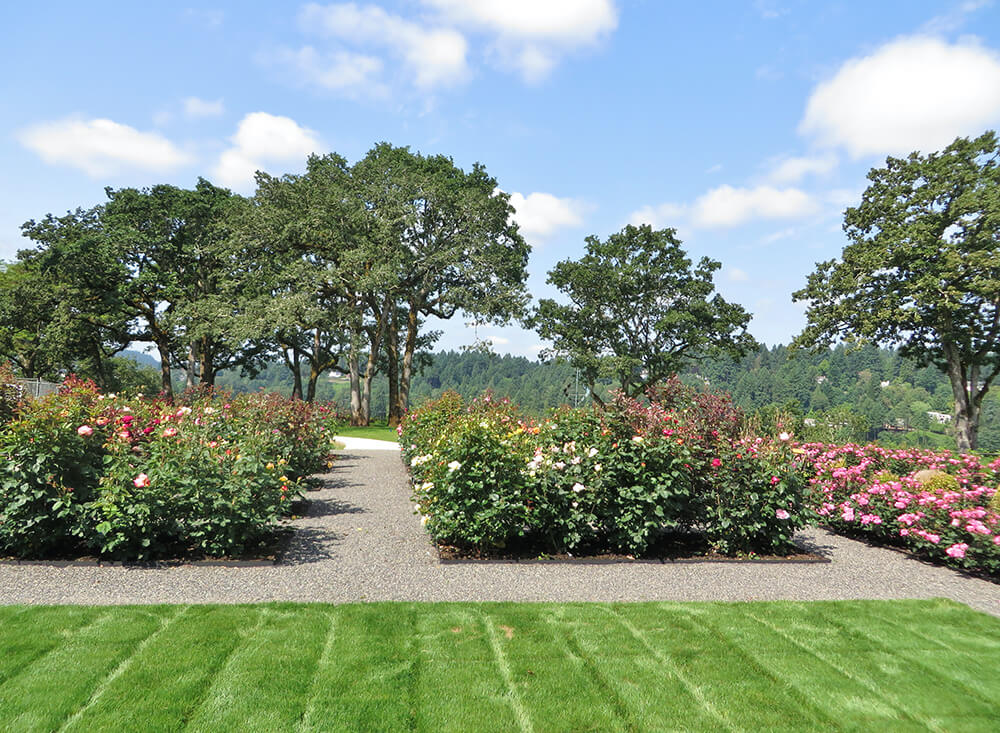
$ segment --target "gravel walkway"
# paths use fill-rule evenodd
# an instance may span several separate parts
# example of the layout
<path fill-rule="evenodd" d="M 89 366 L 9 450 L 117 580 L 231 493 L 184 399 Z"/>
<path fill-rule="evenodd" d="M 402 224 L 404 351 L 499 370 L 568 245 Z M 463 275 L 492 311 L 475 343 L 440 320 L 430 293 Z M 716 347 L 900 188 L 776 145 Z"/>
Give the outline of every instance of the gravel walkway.
<path fill-rule="evenodd" d="M 912 560 L 895 551 L 874 548 L 818 530 L 801 533 L 804 541 L 833 560 L 829 564 L 695 563 L 574 564 L 441 564 L 411 507 L 405 470 L 396 451 L 342 450 L 323 490 L 311 494 L 310 515 L 296 522 L 297 532 L 285 561 L 280 565 L 240 566 L 181 565 L 152 568 L 105 565 L 0 563 L 0 604 L 61 603 L 89 604 L 293 601 L 345 602 L 362 600 L 483 601 L 794 600 L 926 598 L 947 597 L 1000 617 L 1000 585 L 964 576 L 953 571 Z"/>

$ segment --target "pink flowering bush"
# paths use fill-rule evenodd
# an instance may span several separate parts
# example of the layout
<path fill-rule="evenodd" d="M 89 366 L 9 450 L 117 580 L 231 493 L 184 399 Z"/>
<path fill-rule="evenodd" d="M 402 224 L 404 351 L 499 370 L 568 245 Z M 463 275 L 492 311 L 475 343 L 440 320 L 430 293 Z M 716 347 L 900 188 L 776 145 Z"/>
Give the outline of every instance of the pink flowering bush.
<path fill-rule="evenodd" d="M 805 444 L 798 449 L 809 474 L 809 498 L 813 509 L 823 522 L 838 531 L 905 548 L 922 557 L 964 569 L 1000 576 L 1000 514 L 989 505 L 996 491 L 1000 461 L 984 465 L 977 456 L 915 449 L 890 449 L 877 446 Z"/>
<path fill-rule="evenodd" d="M 161 400 L 126 399 L 98 393 L 92 384 L 70 381 L 58 394 L 27 403 L 10 425 L 0 431 L 0 443 L 4 448 L 0 482 L 0 553 L 24 557 L 72 556 L 89 553 L 119 559 L 147 559 L 184 556 L 236 556 L 252 554 L 273 543 L 282 520 L 309 475 L 322 467 L 330 452 L 334 415 L 327 410 L 264 395 L 190 394 L 176 404 Z"/>
<path fill-rule="evenodd" d="M 645 555 L 666 532 L 696 533 L 706 539 L 713 550 L 727 554 L 789 552 L 792 533 L 804 522 L 798 491 L 802 484 L 787 445 L 761 440 L 748 442 L 738 437 L 737 411 L 725 399 L 699 395 L 671 383 L 669 394 L 644 402 L 619 397 L 604 409 L 564 409 L 539 422 L 525 418 L 511 405 L 486 395 L 465 408 L 457 394 L 448 394 L 408 415 L 400 431 L 405 459 L 410 466 L 417 509 L 436 542 L 489 553 L 513 544 L 542 552 L 617 552 Z"/>
<path fill-rule="evenodd" d="M 93 425 L 99 410 L 98 392 L 93 383 L 70 378 L 59 392 L 28 404 L 23 404 L 13 413 L 11 421 L 0 429 L 0 555 L 9 554 L 21 557 L 40 557 L 62 552 L 77 554 L 87 546 L 88 503 L 92 501 L 103 466 L 102 438 L 79 428 Z"/>

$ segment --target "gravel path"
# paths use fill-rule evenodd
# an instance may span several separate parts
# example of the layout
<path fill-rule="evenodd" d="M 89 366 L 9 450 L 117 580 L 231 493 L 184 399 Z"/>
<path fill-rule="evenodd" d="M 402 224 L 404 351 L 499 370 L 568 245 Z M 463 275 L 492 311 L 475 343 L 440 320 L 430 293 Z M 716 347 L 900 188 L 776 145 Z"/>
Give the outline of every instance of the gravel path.
<path fill-rule="evenodd" d="M 441 564 L 411 507 L 405 470 L 396 451 L 343 450 L 321 491 L 312 493 L 309 515 L 295 522 L 297 532 L 283 564 L 239 567 L 183 565 L 152 568 L 114 566 L 0 563 L 0 604 L 69 603 L 85 604 L 304 601 L 343 602 L 363 600 L 484 601 L 789 600 L 922 598 L 947 597 L 1000 617 L 1000 586 L 907 558 L 898 552 L 875 548 L 818 530 L 801 533 L 804 541 L 833 560 L 827 564 L 688 563 L 582 564 Z"/>

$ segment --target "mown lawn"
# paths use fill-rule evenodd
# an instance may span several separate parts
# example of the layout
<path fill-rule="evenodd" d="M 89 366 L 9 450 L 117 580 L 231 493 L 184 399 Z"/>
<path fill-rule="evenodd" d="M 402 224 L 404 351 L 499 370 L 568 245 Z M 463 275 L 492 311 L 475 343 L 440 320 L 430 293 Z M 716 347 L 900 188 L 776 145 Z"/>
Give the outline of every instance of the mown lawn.
<path fill-rule="evenodd" d="M 949 601 L 902 602 L 557 604 L 385 603 L 344 605 L 294 604 L 121 607 L 0 607 L 0 730 L 197 730 L 212 731 L 347 730 L 494 731 L 633 730 L 918 730 L 995 731 L 1000 720 L 1000 620 Z"/>
<path fill-rule="evenodd" d="M 395 429 L 382 425 L 375 424 L 365 427 L 359 427 L 345 426 L 337 429 L 337 435 L 348 437 L 368 438 L 369 439 L 389 441 L 394 443 L 398 443 L 398 436 Z"/>

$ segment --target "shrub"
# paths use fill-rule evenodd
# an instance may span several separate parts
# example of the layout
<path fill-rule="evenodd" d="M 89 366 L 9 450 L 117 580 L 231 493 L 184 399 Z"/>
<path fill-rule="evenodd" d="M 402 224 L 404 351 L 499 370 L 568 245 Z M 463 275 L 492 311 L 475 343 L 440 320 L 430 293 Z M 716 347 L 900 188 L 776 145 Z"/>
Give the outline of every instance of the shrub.
<path fill-rule="evenodd" d="M 850 535 L 863 536 L 875 542 L 903 547 L 927 559 L 961 568 L 1000 576 L 1000 514 L 995 503 L 998 462 L 985 466 L 974 455 L 955 455 L 950 452 L 913 449 L 894 449 L 877 446 L 806 444 L 801 449 L 809 479 L 808 499 L 812 509 L 833 529 Z"/>
<path fill-rule="evenodd" d="M 0 434 L 0 553 L 26 557 L 46 556 L 56 553 L 76 553 L 87 546 L 87 504 L 92 498 L 101 474 L 103 461 L 102 434 L 94 419 L 98 403 L 98 393 L 92 382 L 83 382 L 70 378 L 58 392 L 33 401 Z"/>
<path fill-rule="evenodd" d="M 665 531 L 701 532 L 716 551 L 727 553 L 788 552 L 792 534 L 803 522 L 799 492 L 802 482 L 787 447 L 761 440 L 746 446 L 739 437 L 740 414 L 727 398 L 697 393 L 673 381 L 647 403 L 619 396 L 605 410 L 565 409 L 538 423 L 524 418 L 506 401 L 497 402 L 487 395 L 464 408 L 458 395 L 448 394 L 408 415 L 400 429 L 405 458 L 410 464 L 417 507 L 434 539 L 440 543 L 490 552 L 515 540 L 544 552 L 618 552 L 645 555 Z"/>
<path fill-rule="evenodd" d="M 0 435 L 4 450 L 0 473 L 0 552 L 21 557 L 71 556 L 86 552 L 122 559 L 148 559 L 189 555 L 236 556 L 256 552 L 273 541 L 292 500 L 309 474 L 321 468 L 331 449 L 335 412 L 266 395 L 231 396 L 207 393 L 186 395 L 180 404 L 99 394 L 93 384 L 69 380 L 60 393 L 30 403 Z"/>

